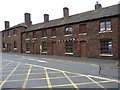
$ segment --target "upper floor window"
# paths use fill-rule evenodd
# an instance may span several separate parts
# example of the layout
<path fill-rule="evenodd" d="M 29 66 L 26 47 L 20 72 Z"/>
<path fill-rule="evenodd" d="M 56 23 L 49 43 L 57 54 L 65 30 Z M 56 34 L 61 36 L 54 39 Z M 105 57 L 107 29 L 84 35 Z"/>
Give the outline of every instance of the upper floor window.
<path fill-rule="evenodd" d="M 33 32 L 33 38 L 36 38 L 36 32 Z"/>
<path fill-rule="evenodd" d="M 86 24 L 80 24 L 79 29 L 79 34 L 83 33 L 87 33 L 87 29 L 86 31 L 87 27 L 86 29 Z"/>
<path fill-rule="evenodd" d="M 104 22 L 100 22 L 100 31 L 107 31 L 111 30 L 111 21 L 108 21 Z"/>
<path fill-rule="evenodd" d="M 69 41 L 65 42 L 66 53 L 73 53 L 73 42 L 72 41 Z"/>
<path fill-rule="evenodd" d="M 73 33 L 73 30 L 71 26 L 70 27 L 66 27 L 65 30 L 65 35 L 68 35 Z"/>
<path fill-rule="evenodd" d="M 112 54 L 112 40 L 101 40 L 101 54 Z"/>
<path fill-rule="evenodd" d="M 56 29 L 52 29 L 51 32 L 51 36 L 56 36 Z"/>
<path fill-rule="evenodd" d="M 16 35 L 16 30 L 13 30 L 13 35 Z"/>
<path fill-rule="evenodd" d="M 26 38 L 29 38 L 29 34 L 27 32 L 26 34 Z"/>
<path fill-rule="evenodd" d="M 47 37 L 47 30 L 43 30 L 45 31 L 42 31 L 42 37 Z"/>
<path fill-rule="evenodd" d="M 14 41 L 14 48 L 17 48 L 16 41 Z"/>
<path fill-rule="evenodd" d="M 7 34 L 8 37 L 10 37 L 10 31 L 8 31 Z"/>

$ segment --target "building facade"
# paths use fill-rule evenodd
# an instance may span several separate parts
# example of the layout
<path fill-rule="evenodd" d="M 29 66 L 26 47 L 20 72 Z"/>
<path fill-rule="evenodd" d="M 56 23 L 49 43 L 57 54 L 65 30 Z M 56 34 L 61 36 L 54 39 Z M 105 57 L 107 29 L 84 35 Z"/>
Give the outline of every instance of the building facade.
<path fill-rule="evenodd" d="M 25 14 L 25 22 L 22 28 L 21 26 L 20 26 L 12 28 L 9 28 L 3 31 L 2 31 L 3 36 L 5 35 L 3 33 L 7 33 L 7 37 L 3 37 L 3 47 L 3 51 L 12 52 L 17 52 L 26 53 L 39 54 L 50 55 L 71 56 L 80 57 L 85 58 L 83 57 L 94 58 L 117 59 L 120 59 L 120 28 L 119 21 L 120 23 L 119 10 L 119 5 L 114 5 L 109 7 L 103 8 L 102 9 L 102 5 L 97 3 L 95 6 L 95 10 L 82 13 L 70 16 L 69 15 L 69 10 L 67 7 L 63 8 L 63 18 L 53 20 L 49 20 L 49 16 L 48 14 L 44 14 L 44 22 L 32 25 L 31 20 L 30 14 Z M 14 33 L 12 37 L 9 37 L 9 31 L 13 32 L 13 34 L 15 29 L 18 34 L 18 36 L 16 39 Z M 13 46 L 9 45 L 10 42 L 13 43 Z M 13 48 L 14 49 L 9 49 L 9 47 Z"/>

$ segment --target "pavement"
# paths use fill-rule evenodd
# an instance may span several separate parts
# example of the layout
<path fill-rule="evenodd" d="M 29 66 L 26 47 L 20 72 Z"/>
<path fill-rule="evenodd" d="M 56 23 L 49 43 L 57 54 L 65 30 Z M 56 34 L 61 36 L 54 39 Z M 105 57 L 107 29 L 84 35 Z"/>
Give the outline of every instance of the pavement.
<path fill-rule="evenodd" d="M 1 63 L 2 63 L 2 67 L 0 67 L 0 70 L 2 70 L 2 73 L 0 77 L 2 77 L 0 80 L 0 88 L 6 89 L 10 90 L 7 88 L 57 88 L 56 90 L 59 88 L 68 88 L 68 90 L 70 90 L 70 88 L 75 88 L 78 90 L 82 90 L 78 88 L 97 88 L 97 90 L 100 88 L 102 88 L 105 90 L 109 90 L 106 88 L 110 88 L 110 90 L 118 90 L 118 89 L 120 82 L 120 81 L 116 80 L 118 79 L 118 67 L 115 67 L 115 65 L 117 61 L 113 60 L 109 60 L 93 59 L 86 58 L 72 57 L 59 56 L 43 55 L 26 54 L 14 53 L 8 54 L 10 53 L 3 53 L 3 57 Z"/>

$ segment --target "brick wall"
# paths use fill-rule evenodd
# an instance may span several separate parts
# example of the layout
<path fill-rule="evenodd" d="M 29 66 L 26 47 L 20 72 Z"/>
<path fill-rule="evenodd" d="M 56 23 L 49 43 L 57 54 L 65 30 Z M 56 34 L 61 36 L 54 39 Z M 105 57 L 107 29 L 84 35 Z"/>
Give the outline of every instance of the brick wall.
<path fill-rule="evenodd" d="M 21 32 L 26 28 L 20 27 L 19 28 L 15 28 L 10 30 L 8 30 L 1 32 L 4 33 L 4 37 L 2 37 L 2 41 L 6 44 L 5 49 L 3 49 L 3 52 L 8 52 L 8 48 L 7 44 L 11 44 L 10 48 L 10 52 L 19 52 L 20 54 L 21 50 Z M 14 41 L 16 41 L 17 48 L 15 50 L 14 45 Z M 13 35 L 13 31 L 16 30 L 16 35 Z M 7 36 L 8 31 L 10 32 L 10 37 Z"/>
<path fill-rule="evenodd" d="M 75 56 L 80 57 L 80 42 L 82 41 L 86 41 L 87 53 L 87 57 L 97 58 L 116 59 L 117 59 L 120 54 L 118 52 L 120 43 L 119 45 L 118 40 L 118 35 L 119 37 L 118 28 L 118 18 L 105 18 L 107 19 L 103 19 L 94 21 L 86 22 L 72 25 L 68 25 L 73 27 L 73 32 L 72 36 L 64 36 L 64 31 L 66 26 L 58 27 L 56 29 L 57 33 L 55 34 L 57 35 L 56 38 L 52 38 L 51 35 L 51 31 L 53 28 L 47 30 L 48 35 L 47 38 L 42 39 L 42 30 L 40 30 L 36 31 L 37 35 L 35 36 L 37 36 L 35 40 L 33 40 L 32 36 L 32 32 L 29 32 L 30 36 L 29 35 L 30 40 L 25 40 L 26 36 L 26 33 L 23 33 L 22 36 L 22 49 L 24 53 L 26 52 L 26 48 L 25 43 L 28 42 L 30 46 L 30 53 L 33 53 L 33 44 L 36 43 L 36 53 L 40 54 L 40 45 L 42 45 L 42 41 L 47 41 L 48 45 L 48 49 L 47 53 L 48 55 L 52 55 L 52 43 L 53 41 L 56 42 L 56 46 L 57 46 L 55 55 L 59 55 L 64 56 L 65 54 L 65 42 L 63 41 L 68 40 L 75 38 L 76 40 L 74 42 L 73 52 L 74 54 L 70 56 Z M 100 40 L 102 39 L 112 39 L 113 49 L 113 56 L 108 57 L 104 56 L 100 56 Z M 112 24 L 112 32 L 99 33 L 99 25 L 100 21 L 104 21 L 105 20 L 111 20 Z M 87 28 L 87 35 L 79 35 L 79 24 L 86 24 Z"/>

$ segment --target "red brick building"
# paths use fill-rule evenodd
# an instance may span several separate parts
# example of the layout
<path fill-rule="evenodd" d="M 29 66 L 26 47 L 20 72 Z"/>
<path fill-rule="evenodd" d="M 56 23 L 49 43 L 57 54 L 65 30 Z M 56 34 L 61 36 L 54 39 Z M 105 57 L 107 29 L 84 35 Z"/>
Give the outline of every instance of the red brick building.
<path fill-rule="evenodd" d="M 63 8 L 63 18 L 61 18 L 53 20 L 49 20 L 49 16 L 48 14 L 44 14 L 44 22 L 32 25 L 31 23 L 30 14 L 25 14 L 25 23 L 23 23 L 11 28 L 7 27 L 6 30 L 2 31 L 3 34 L 3 51 L 6 51 L 28 53 L 41 54 L 39 53 L 50 55 L 72 56 L 81 57 L 99 58 L 118 59 L 120 58 L 120 20 L 119 5 L 115 5 L 108 7 L 102 8 L 101 4 L 96 3 L 98 4 L 95 5 L 95 10 L 90 11 L 74 15 L 69 16 L 69 10 L 67 7 Z M 14 36 L 9 37 L 9 32 L 13 32 L 13 34 L 15 29 L 17 33 L 18 34 L 16 39 Z M 5 37 L 4 34 L 5 34 L 7 35 Z"/>

